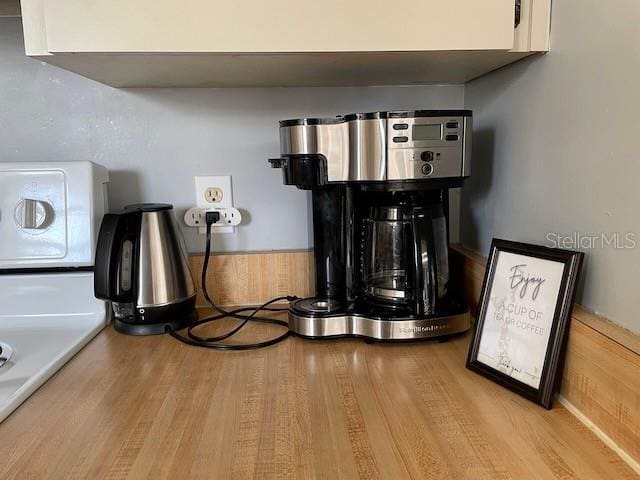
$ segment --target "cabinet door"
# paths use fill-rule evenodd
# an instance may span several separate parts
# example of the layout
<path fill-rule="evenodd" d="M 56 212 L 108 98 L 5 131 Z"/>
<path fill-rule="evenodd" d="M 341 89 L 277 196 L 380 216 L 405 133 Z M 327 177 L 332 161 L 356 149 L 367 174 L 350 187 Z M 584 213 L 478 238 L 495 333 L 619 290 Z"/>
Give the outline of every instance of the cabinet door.
<path fill-rule="evenodd" d="M 44 0 L 44 13 L 48 51 L 52 53 L 77 52 L 174 52 L 178 53 L 281 52 L 349 52 L 479 50 L 510 50 L 514 44 L 514 0 L 207 0 Z"/>

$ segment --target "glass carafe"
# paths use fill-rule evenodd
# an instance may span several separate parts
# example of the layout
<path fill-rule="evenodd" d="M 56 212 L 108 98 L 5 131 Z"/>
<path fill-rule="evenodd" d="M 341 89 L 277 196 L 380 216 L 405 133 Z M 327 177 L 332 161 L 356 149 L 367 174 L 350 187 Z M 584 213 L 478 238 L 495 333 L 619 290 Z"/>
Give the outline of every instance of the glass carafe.
<path fill-rule="evenodd" d="M 363 224 L 362 278 L 366 296 L 375 301 L 388 304 L 404 304 L 414 307 L 415 313 L 419 315 L 435 313 L 437 301 L 446 295 L 449 278 L 447 225 L 441 204 L 425 206 L 372 206 Z"/>
<path fill-rule="evenodd" d="M 366 294 L 376 299 L 395 303 L 408 301 L 412 296 L 411 276 L 408 272 L 411 260 L 411 245 L 409 241 L 411 234 L 411 220 L 405 208 L 397 206 L 371 207 L 369 217 L 364 220 L 363 263 L 363 278 Z"/>

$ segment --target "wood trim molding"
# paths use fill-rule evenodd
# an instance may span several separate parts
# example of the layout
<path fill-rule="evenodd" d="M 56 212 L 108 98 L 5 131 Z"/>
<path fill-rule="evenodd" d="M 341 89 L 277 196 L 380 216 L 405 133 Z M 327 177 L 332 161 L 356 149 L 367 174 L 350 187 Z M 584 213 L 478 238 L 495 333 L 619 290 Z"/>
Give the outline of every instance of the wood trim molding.
<path fill-rule="evenodd" d="M 0 17 L 20 17 L 21 15 L 20 0 L 0 0 Z"/>
<path fill-rule="evenodd" d="M 272 298 L 284 295 L 311 296 L 314 289 L 313 280 L 313 256 L 311 250 L 244 253 L 217 253 L 212 255 L 207 278 L 207 288 L 214 301 L 221 306 L 235 306 L 258 305 Z M 204 260 L 204 255 L 192 255 L 189 260 L 198 290 L 197 305 L 201 307 L 207 306 L 200 289 L 201 272 Z"/>
<path fill-rule="evenodd" d="M 576 304 L 574 308 L 573 317 L 598 332 L 614 341 L 638 355 L 640 355 L 640 336 L 622 327 L 603 317 L 599 316 Z"/>
<path fill-rule="evenodd" d="M 640 337 L 576 304 L 572 317 L 560 394 L 635 461 L 640 463 Z M 484 277 L 486 258 L 461 245 L 454 245 L 451 250 L 452 271 L 460 273 L 461 277 L 456 279 L 475 315 Z"/>

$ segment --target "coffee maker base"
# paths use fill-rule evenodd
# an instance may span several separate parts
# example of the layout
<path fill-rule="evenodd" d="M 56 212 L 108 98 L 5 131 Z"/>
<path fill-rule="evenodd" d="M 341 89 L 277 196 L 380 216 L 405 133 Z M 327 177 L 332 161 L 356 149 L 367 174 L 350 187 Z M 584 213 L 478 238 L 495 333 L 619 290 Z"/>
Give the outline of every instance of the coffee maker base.
<path fill-rule="evenodd" d="M 325 338 L 349 336 L 358 337 L 382 341 L 405 341 L 444 337 L 467 331 L 471 325 L 470 312 L 466 311 L 458 314 L 420 319 L 411 318 L 403 319 L 383 319 L 367 317 L 357 313 L 347 313 L 324 316 L 305 316 L 289 311 L 289 326 L 291 331 L 300 336 L 311 338 Z"/>

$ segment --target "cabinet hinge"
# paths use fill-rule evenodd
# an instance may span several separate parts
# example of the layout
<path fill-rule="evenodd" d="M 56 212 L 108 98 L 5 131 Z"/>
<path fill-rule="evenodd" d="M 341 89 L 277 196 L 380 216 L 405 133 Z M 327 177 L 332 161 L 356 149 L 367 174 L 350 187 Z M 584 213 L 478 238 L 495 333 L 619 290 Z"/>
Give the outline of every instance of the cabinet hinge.
<path fill-rule="evenodd" d="M 514 24 L 514 28 L 516 28 L 519 26 L 521 19 L 521 0 L 515 0 L 515 13 Z"/>

